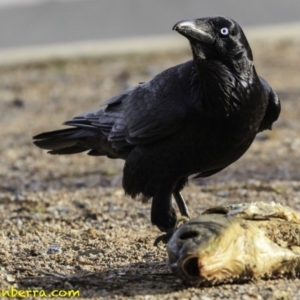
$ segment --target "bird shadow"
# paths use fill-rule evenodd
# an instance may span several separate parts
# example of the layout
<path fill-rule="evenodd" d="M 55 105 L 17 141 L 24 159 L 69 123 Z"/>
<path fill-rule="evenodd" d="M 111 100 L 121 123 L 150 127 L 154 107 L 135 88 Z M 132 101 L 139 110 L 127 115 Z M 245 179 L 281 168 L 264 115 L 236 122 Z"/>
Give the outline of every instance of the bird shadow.
<path fill-rule="evenodd" d="M 48 293 L 55 290 L 68 290 L 79 291 L 81 298 L 102 297 L 121 295 L 131 297 L 138 295 L 150 295 L 165 294 L 182 290 L 186 288 L 182 282 L 175 275 L 170 272 L 166 263 L 162 262 L 149 262 L 147 263 L 135 263 L 123 265 L 119 268 L 108 268 L 99 272 L 94 272 L 80 271 L 74 274 L 65 274 L 40 271 L 32 276 L 23 277 L 18 283 L 19 289 L 35 289 L 42 290 Z"/>

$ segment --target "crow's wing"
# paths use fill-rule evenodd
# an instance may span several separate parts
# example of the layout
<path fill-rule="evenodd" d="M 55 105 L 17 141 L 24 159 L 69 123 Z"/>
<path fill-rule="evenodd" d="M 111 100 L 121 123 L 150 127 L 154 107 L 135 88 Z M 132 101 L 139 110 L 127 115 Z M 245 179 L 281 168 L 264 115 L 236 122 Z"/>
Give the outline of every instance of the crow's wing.
<path fill-rule="evenodd" d="M 195 104 L 195 91 L 191 82 L 192 74 L 192 67 L 190 62 L 168 69 L 152 79 L 152 80 L 141 85 L 133 91 L 130 97 L 123 102 L 126 132 L 126 139 L 129 143 L 136 144 L 141 144 L 148 143 L 174 133 L 180 129 L 190 110 Z"/>
<path fill-rule="evenodd" d="M 149 81 L 131 89 L 125 91 L 104 103 L 105 107 L 98 110 L 85 113 L 66 122 L 65 124 L 82 128 L 99 131 L 106 137 L 108 141 L 113 143 L 113 147 L 118 150 L 131 145 L 144 144 L 157 140 L 173 133 L 180 129 L 192 106 L 195 99 L 195 90 L 192 83 L 194 74 L 196 74 L 191 61 L 171 68 L 159 74 Z"/>
<path fill-rule="evenodd" d="M 265 115 L 260 125 L 259 130 L 260 131 L 262 131 L 268 129 L 272 130 L 272 124 L 278 119 L 281 109 L 280 99 L 279 99 L 277 95 L 272 89 L 268 82 L 261 77 L 259 77 L 260 81 L 262 84 L 268 97 L 268 103 Z"/>

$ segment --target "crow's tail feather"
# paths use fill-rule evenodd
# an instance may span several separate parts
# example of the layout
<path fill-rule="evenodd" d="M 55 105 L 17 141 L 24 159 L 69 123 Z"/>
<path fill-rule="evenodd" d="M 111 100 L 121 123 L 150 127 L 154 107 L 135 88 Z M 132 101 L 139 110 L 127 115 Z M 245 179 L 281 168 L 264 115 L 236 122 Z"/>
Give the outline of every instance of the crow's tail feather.
<path fill-rule="evenodd" d="M 35 145 L 43 149 L 47 149 L 49 154 L 73 154 L 83 152 L 91 149 L 86 146 L 84 141 L 88 138 L 95 134 L 94 132 L 90 132 L 86 130 L 77 128 L 70 128 L 42 133 L 33 137 Z"/>

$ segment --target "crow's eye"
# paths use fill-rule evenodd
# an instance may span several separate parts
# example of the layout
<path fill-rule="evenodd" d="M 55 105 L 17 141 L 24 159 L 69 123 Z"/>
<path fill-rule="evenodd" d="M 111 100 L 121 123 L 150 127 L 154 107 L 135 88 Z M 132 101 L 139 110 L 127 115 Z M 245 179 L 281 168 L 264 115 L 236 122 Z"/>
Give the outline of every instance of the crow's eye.
<path fill-rule="evenodd" d="M 227 27 L 223 27 L 220 31 L 221 35 L 224 36 L 228 36 L 229 34 L 229 29 Z"/>

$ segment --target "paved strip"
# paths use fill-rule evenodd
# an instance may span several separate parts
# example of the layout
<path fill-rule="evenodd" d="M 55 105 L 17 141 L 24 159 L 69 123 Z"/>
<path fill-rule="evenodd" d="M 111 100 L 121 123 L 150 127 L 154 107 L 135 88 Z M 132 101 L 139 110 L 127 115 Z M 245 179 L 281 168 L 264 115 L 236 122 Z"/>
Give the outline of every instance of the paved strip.
<path fill-rule="evenodd" d="M 82 58 L 96 58 L 119 55 L 144 53 L 163 52 L 172 52 L 181 51 L 189 47 L 187 41 L 177 34 L 173 33 L 168 35 L 153 36 L 142 38 L 134 38 L 118 39 L 103 41 L 94 41 L 40 46 L 16 48 L 0 50 L 0 66 L 16 65 L 21 64 L 26 64 L 57 60 L 72 60 Z M 300 38 L 300 21 L 299 23 L 272 25 L 273 26 L 250 27 L 244 29 L 247 37 L 251 44 L 254 40 L 272 40 L 286 38 Z"/>
<path fill-rule="evenodd" d="M 0 10 L 0 48 L 6 48 L 63 43 L 70 43 L 84 41 L 113 39 L 138 36 L 143 37 L 161 34 L 169 34 L 173 25 L 180 20 L 216 15 L 224 15 L 235 19 L 242 27 L 258 25 L 275 24 L 299 21 L 300 1 L 296 0 L 283 1 L 279 0 L 266 1 L 258 0 L 245 1 L 229 0 L 224 1 L 216 0 L 153 0 L 149 1 L 143 0 L 63 0 L 24 0 L 23 4 L 20 0 L 9 0 L 19 5 L 2 6 Z"/>

